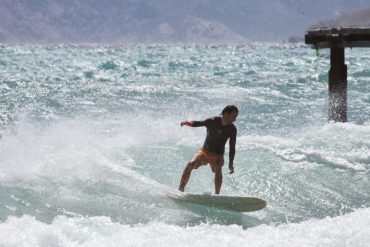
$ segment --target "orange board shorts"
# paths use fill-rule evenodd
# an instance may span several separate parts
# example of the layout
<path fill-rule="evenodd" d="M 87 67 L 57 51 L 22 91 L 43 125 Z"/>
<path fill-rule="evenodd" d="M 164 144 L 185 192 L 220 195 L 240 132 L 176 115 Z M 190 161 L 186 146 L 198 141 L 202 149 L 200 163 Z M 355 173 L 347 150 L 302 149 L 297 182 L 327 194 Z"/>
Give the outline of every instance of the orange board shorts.
<path fill-rule="evenodd" d="M 196 169 L 203 165 L 211 164 L 210 165 L 213 172 L 214 172 L 219 169 L 221 169 L 224 163 L 224 158 L 222 154 L 218 154 L 210 153 L 203 149 L 200 149 L 194 156 L 191 161 L 193 164 L 193 168 Z"/>

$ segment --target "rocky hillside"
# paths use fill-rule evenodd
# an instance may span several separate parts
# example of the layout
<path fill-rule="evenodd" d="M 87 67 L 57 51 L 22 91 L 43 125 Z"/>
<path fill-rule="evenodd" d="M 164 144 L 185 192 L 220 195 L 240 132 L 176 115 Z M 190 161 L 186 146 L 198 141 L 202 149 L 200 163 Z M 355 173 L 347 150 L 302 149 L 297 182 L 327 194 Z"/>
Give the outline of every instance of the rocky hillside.
<path fill-rule="evenodd" d="M 369 6 L 369 0 L 358 0 L 354 1 L 342 0 L 318 1 L 293 0 L 162 0 L 0 0 L 0 43 L 50 43 L 71 42 L 75 43 L 88 42 L 98 43 L 103 42 L 112 42 L 189 43 L 220 43 L 254 41 L 280 41 L 296 35 L 302 36 L 309 25 L 322 18 L 331 19 L 335 17 L 338 12 Z"/>

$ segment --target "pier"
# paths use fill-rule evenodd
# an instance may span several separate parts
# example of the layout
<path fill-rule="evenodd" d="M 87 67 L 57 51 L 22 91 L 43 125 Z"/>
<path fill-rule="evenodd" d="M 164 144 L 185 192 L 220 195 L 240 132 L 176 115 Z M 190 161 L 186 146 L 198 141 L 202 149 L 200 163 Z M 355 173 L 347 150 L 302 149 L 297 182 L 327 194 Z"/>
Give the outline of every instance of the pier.
<path fill-rule="evenodd" d="M 330 67 L 328 80 L 329 102 L 328 117 L 329 121 L 342 122 L 347 122 L 347 67 L 345 63 L 345 48 L 366 47 L 370 47 L 370 28 L 341 28 L 321 29 L 313 29 L 308 31 L 305 36 L 305 44 L 312 44 L 312 48 L 317 49 L 330 48 Z"/>

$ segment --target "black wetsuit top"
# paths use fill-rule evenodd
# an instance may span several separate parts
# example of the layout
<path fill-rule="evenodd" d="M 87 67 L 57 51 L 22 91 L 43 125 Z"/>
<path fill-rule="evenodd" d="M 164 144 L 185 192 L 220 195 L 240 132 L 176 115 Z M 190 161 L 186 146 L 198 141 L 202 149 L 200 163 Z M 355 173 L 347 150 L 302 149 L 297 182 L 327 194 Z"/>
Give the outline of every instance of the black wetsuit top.
<path fill-rule="evenodd" d="M 200 121 L 192 121 L 192 127 L 196 127 L 205 126 L 207 129 L 207 134 L 206 139 L 202 148 L 211 153 L 219 154 L 223 155 L 225 151 L 225 145 L 228 139 L 230 138 L 229 144 L 230 148 L 229 155 L 229 162 L 232 166 L 235 155 L 235 147 L 236 141 L 237 129 L 234 124 L 226 125 L 222 125 L 221 117 L 215 117 Z"/>

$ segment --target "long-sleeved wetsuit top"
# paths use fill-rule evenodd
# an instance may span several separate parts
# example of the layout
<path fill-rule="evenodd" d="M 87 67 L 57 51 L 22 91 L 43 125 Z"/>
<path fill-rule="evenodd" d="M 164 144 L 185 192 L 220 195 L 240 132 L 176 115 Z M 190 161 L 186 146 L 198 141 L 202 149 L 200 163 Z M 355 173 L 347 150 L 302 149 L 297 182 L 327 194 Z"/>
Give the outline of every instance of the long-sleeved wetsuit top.
<path fill-rule="evenodd" d="M 201 121 L 192 121 L 192 127 L 196 127 L 205 126 L 207 129 L 207 135 L 204 143 L 203 148 L 204 149 L 211 153 L 221 154 L 223 155 L 225 151 L 225 144 L 230 137 L 229 146 L 230 147 L 229 154 L 229 164 L 232 166 L 235 155 L 235 147 L 236 141 L 237 129 L 234 124 L 222 125 L 221 117 L 214 117 Z"/>

